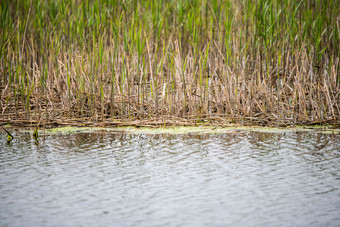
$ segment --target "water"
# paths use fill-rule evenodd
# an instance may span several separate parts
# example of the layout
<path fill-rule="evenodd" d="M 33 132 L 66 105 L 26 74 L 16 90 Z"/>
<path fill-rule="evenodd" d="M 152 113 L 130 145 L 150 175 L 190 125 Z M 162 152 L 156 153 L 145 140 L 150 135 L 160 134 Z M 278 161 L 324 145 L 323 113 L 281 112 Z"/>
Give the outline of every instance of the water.
<path fill-rule="evenodd" d="M 81 133 L 64 136 L 59 135 L 49 136 L 37 143 L 27 134 L 21 134 L 9 145 L 5 142 L 7 137 L 1 133 L 0 158 L 0 226 L 340 226 L 340 136 L 321 134 L 314 132 L 303 133 L 299 132 L 265 133 L 243 131 L 218 135 L 129 135 L 116 133 Z"/>

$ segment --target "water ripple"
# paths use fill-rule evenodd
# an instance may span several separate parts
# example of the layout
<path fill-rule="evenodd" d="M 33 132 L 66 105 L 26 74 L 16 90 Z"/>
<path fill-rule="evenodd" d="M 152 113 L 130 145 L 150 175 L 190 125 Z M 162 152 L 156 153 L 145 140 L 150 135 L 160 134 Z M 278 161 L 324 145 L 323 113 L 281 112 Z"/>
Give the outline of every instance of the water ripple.
<path fill-rule="evenodd" d="M 143 226 L 226 226 L 267 226 L 280 225 L 284 226 L 335 225 L 339 223 L 340 197 L 340 140 L 338 135 L 327 135 L 310 132 L 306 133 L 291 132 L 275 133 L 240 132 L 217 135 L 139 135 L 94 133 L 82 133 L 64 136 L 45 136 L 38 144 L 26 134 L 18 135 L 16 141 L 10 145 L 4 144 L 0 150 L 0 226 L 31 226 L 35 225 L 52 226 Z M 1 140 L 5 140 L 5 135 L 1 134 Z"/>

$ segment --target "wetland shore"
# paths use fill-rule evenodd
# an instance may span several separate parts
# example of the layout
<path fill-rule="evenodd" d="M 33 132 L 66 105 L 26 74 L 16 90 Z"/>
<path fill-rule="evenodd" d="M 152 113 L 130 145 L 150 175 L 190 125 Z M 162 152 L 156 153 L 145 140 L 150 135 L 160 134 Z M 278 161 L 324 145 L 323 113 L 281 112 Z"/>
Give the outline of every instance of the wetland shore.
<path fill-rule="evenodd" d="M 238 125 L 280 127 L 300 125 L 340 125 L 340 1 L 268 1 L 264 0 L 254 1 L 207 0 L 189 1 L 140 1 L 136 0 L 122 1 L 38 1 L 26 0 L 10 1 L 0 2 L 0 123 L 24 127 L 89 126 L 104 127 L 129 126 L 146 127 L 211 125 L 218 126 Z"/>

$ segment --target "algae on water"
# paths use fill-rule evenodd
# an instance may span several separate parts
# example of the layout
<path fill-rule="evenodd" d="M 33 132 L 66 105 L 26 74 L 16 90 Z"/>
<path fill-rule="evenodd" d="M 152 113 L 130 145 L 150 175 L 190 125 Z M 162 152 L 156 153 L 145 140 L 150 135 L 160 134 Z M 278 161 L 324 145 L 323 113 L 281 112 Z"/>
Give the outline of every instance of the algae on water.
<path fill-rule="evenodd" d="M 69 134 L 82 132 L 83 133 L 117 133 L 140 134 L 172 134 L 176 135 L 185 134 L 217 134 L 230 133 L 240 131 L 251 131 L 271 133 L 276 133 L 298 131 L 302 132 L 305 131 L 316 131 L 320 133 L 329 133 L 340 134 L 340 129 L 328 129 L 320 130 L 297 127 L 287 128 L 281 128 L 259 127 L 248 127 L 244 126 L 236 127 L 238 126 L 228 127 L 216 127 L 210 126 L 188 127 L 161 127 L 157 128 L 139 127 L 133 127 L 117 127 L 113 128 L 93 127 L 61 127 L 50 129 L 46 129 L 44 133 L 51 135 L 60 134 L 64 135 Z"/>

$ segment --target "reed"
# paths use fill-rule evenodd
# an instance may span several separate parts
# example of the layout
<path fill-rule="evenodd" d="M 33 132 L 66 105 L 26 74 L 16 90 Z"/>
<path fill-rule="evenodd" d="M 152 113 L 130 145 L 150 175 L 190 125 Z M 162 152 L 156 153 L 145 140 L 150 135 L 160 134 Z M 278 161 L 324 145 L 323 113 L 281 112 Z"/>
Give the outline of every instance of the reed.
<path fill-rule="evenodd" d="M 195 124 L 206 121 L 212 124 L 235 123 L 280 126 L 323 123 L 339 124 L 340 101 L 340 2 L 335 0 L 328 1 L 316 0 L 297 1 L 285 0 L 236 0 L 212 0 L 175 1 L 155 0 L 150 1 L 134 0 L 121 1 L 107 0 L 63 0 L 59 1 L 27 0 L 5 0 L 0 2 L 0 80 L 1 106 L 0 121 L 16 123 L 35 122 L 44 125 L 55 123 L 84 124 L 105 122 L 109 125 L 119 122 L 126 125 L 147 122 L 151 124 Z"/>

